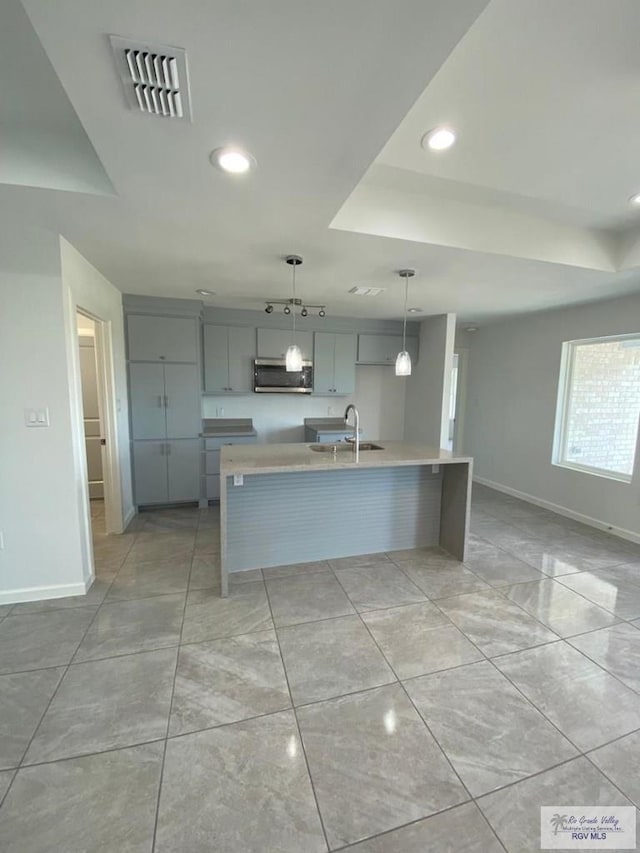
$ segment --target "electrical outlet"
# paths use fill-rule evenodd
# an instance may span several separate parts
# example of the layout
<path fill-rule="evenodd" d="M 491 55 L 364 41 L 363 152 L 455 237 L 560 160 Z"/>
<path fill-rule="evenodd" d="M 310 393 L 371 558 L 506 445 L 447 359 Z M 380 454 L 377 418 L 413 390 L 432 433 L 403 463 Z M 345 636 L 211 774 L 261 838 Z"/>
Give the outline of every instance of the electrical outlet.
<path fill-rule="evenodd" d="M 234 486 L 242 486 L 243 484 L 243 474 L 234 474 L 233 481 Z"/>
<path fill-rule="evenodd" d="M 223 417 L 224 415 L 224 407 L 217 407 L 216 410 L 216 416 L 219 417 Z"/>

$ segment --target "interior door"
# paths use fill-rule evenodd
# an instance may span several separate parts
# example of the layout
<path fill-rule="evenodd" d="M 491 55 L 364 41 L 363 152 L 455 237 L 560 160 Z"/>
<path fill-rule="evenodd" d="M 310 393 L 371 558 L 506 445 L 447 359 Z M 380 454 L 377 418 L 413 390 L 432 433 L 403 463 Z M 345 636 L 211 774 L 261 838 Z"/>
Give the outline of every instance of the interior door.
<path fill-rule="evenodd" d="M 134 441 L 133 446 L 134 478 L 134 489 L 136 505 L 166 503 L 168 499 L 167 460 L 167 442 L 151 441 Z"/>
<path fill-rule="evenodd" d="M 164 364 L 165 387 L 166 433 L 167 438 L 190 438 L 198 436 L 202 427 L 200 393 L 200 384 L 197 366 L 186 364 Z"/>
<path fill-rule="evenodd" d="M 164 376 L 164 366 L 160 363 L 131 363 L 129 367 L 131 406 L 132 434 L 134 439 L 157 439 L 166 437 L 166 423 L 164 399 L 165 395 Z"/>

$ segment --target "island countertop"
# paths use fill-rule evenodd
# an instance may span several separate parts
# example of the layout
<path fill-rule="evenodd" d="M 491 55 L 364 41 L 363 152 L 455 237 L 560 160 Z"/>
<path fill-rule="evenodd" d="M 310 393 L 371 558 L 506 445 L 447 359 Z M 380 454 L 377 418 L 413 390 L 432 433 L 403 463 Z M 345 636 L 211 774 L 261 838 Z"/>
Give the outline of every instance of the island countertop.
<path fill-rule="evenodd" d="M 353 450 L 340 450 L 334 454 L 330 451 L 320 452 L 312 450 L 309 444 L 301 443 L 254 445 L 238 445 L 223 447 L 221 452 L 220 471 L 222 476 L 280 473 L 303 471 L 317 471 L 426 465 L 445 465 L 459 463 L 472 463 L 472 457 L 418 443 L 382 440 L 373 442 L 382 446 L 383 450 L 360 450 L 359 463 L 355 463 Z"/>

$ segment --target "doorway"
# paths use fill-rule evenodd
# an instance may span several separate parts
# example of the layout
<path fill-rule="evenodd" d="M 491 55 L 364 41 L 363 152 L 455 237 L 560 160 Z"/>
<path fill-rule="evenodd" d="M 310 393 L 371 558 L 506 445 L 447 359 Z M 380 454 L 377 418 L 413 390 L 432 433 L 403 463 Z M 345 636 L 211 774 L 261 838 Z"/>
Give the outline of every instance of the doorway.
<path fill-rule="evenodd" d="M 451 378 L 449 408 L 449 428 L 447 449 L 462 453 L 463 447 L 463 437 L 466 391 L 466 381 L 468 349 L 458 349 L 454 352 Z"/>

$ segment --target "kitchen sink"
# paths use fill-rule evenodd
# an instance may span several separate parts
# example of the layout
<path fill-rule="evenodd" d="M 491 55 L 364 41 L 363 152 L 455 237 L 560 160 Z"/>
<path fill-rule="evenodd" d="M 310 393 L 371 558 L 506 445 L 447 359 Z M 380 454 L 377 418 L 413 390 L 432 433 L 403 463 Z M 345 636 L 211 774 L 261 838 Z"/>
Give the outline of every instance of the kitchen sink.
<path fill-rule="evenodd" d="M 331 453 L 336 452 L 354 452 L 354 448 L 352 444 L 348 443 L 339 443 L 333 444 L 328 443 L 324 444 L 317 444 L 309 445 L 310 449 L 315 452 L 327 452 Z M 360 451 L 366 451 L 383 450 L 383 446 L 368 442 L 362 442 L 360 445 Z"/>

